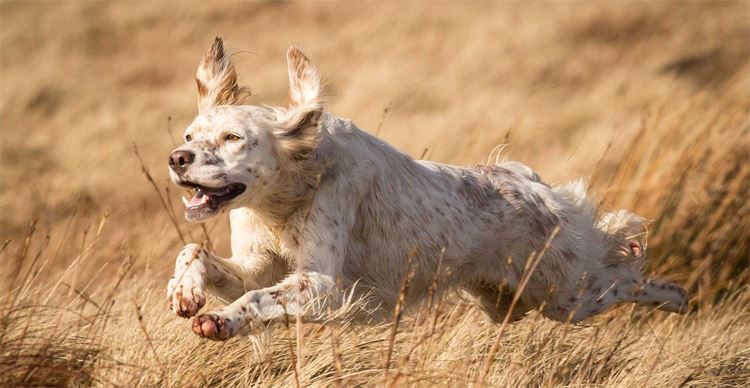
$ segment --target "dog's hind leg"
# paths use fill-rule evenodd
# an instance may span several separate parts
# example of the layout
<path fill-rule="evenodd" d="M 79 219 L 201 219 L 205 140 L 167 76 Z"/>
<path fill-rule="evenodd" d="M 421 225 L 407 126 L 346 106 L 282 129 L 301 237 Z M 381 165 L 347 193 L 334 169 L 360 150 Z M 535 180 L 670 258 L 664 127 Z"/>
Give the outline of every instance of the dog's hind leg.
<path fill-rule="evenodd" d="M 665 311 L 683 314 L 687 312 L 688 308 L 688 294 L 683 288 L 673 283 L 665 281 L 652 279 L 646 279 L 645 281 L 637 282 L 624 287 L 625 292 L 622 298 L 622 302 L 633 302 L 639 304 L 653 306 Z"/>
<path fill-rule="evenodd" d="M 641 235 L 634 238 L 630 232 L 637 227 L 639 220 L 629 214 L 619 212 L 618 218 L 624 227 L 608 233 L 610 254 L 597 266 L 592 268 L 579 279 L 576 286 L 569 289 L 567 294 L 561 294 L 542 312 L 550 318 L 562 321 L 577 322 L 602 312 L 618 304 L 625 303 L 634 303 L 652 306 L 669 312 L 686 313 L 688 300 L 686 291 L 672 283 L 651 279 L 644 279 L 640 270 L 645 254 L 645 239 Z M 630 233 L 624 233 L 623 229 Z"/>
<path fill-rule="evenodd" d="M 665 311 L 683 314 L 687 312 L 688 304 L 687 291 L 672 283 L 659 280 L 647 279 L 638 280 L 634 279 L 622 279 L 609 282 L 599 282 L 582 291 L 580 297 L 572 297 L 565 303 L 559 303 L 555 305 L 563 314 L 556 314 L 552 311 L 545 311 L 545 315 L 553 319 L 564 321 L 577 322 L 605 311 L 614 306 L 623 303 L 634 303 L 651 306 Z"/>
<path fill-rule="evenodd" d="M 605 262 L 608 268 L 616 269 L 624 269 L 628 273 L 632 273 L 636 275 L 621 280 L 620 298 L 619 302 L 632 302 L 647 305 L 657 306 L 662 310 L 684 314 L 687 310 L 688 295 L 686 291 L 676 284 L 664 281 L 652 279 L 643 279 L 641 273 L 646 254 L 646 228 L 644 219 L 627 211 L 622 210 L 604 214 L 599 221 L 598 228 L 606 233 L 610 242 L 610 253 Z"/>

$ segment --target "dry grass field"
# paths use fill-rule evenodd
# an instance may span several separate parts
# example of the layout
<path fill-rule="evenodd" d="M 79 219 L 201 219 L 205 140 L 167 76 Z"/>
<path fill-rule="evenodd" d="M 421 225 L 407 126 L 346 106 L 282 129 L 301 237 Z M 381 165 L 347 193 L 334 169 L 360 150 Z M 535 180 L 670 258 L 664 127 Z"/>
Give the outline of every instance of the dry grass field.
<path fill-rule="evenodd" d="M 750 386 L 750 6 L 748 2 L 507 2 L 438 3 L 310 2 L 32 2 L 0 1 L 0 386 L 478 386 L 624 386 L 629 387 Z M 165 287 L 182 242 L 210 240 L 220 255 L 229 256 L 227 217 L 199 226 L 171 222 L 160 198 L 179 215 L 179 194 L 167 181 L 166 157 L 196 112 L 195 69 L 203 52 L 217 35 L 242 52 L 235 58 L 242 81 L 253 89 L 252 103 L 282 104 L 286 96 L 285 49 L 291 42 L 304 48 L 327 77 L 328 108 L 416 157 L 461 164 L 492 163 L 496 146 L 507 143 L 500 157 L 526 162 L 552 183 L 587 176 L 604 209 L 628 208 L 650 219 L 648 271 L 665 274 L 691 291 L 691 311 L 684 317 L 627 305 L 577 325 L 558 324 L 533 313 L 518 323 L 503 328 L 490 324 L 464 295 L 455 295 L 403 317 L 391 338 L 392 324 L 369 327 L 343 322 L 297 327 L 277 324 L 261 337 L 240 337 L 221 344 L 198 339 L 166 306 Z M 389 365 L 385 364 L 388 346 L 394 347 Z M 484 385 L 477 379 L 489 367 Z"/>

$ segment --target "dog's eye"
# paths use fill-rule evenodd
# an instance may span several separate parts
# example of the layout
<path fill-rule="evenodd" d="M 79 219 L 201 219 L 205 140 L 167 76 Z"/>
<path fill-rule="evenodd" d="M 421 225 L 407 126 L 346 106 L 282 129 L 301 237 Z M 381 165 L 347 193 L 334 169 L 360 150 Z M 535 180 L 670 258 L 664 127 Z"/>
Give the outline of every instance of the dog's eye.
<path fill-rule="evenodd" d="M 192 136 L 188 134 L 189 135 L 185 135 L 185 141 L 188 142 L 192 141 Z"/>
<path fill-rule="evenodd" d="M 240 136 L 233 133 L 230 133 L 226 135 L 224 139 L 226 141 L 238 141 L 242 139 Z"/>

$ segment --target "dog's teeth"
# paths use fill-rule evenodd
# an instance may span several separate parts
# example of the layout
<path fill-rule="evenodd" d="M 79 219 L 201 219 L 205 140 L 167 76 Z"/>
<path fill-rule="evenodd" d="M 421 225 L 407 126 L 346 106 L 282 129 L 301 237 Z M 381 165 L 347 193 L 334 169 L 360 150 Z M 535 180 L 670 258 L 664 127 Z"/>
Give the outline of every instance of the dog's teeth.
<path fill-rule="evenodd" d="M 181 198 L 184 205 L 187 206 L 189 205 L 189 200 L 184 196 L 181 197 Z"/>

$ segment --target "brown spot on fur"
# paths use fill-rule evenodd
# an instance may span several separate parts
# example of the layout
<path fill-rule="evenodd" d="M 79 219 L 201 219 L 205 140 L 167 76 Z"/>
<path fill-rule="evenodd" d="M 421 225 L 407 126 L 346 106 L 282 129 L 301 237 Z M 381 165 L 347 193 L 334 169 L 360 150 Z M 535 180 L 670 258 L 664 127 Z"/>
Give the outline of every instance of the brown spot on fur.
<path fill-rule="evenodd" d="M 457 189 L 458 194 L 468 202 L 475 208 L 480 209 L 485 209 L 493 204 L 493 199 L 497 198 L 498 194 L 497 188 L 493 184 L 491 181 L 481 174 L 481 170 L 479 170 L 481 175 L 465 174 L 462 176 Z"/>
<path fill-rule="evenodd" d="M 320 115 L 319 111 L 308 112 L 305 116 L 303 116 L 299 122 L 293 124 L 293 126 L 287 129 L 287 130 L 280 134 L 280 137 L 285 138 L 295 138 L 301 135 L 303 130 L 309 127 L 317 125 L 317 121 Z"/>
<path fill-rule="evenodd" d="M 531 199 L 533 210 L 530 215 L 535 232 L 539 233 L 540 236 L 549 236 L 554 228 L 559 224 L 559 218 L 553 213 L 542 199 L 537 193 L 531 193 Z"/>
<path fill-rule="evenodd" d="M 598 282 L 599 278 L 595 275 L 590 275 L 590 276 L 586 278 L 586 288 L 593 288 L 596 283 Z M 600 288 L 598 287 L 596 288 L 600 290 Z"/>
<path fill-rule="evenodd" d="M 306 291 L 310 286 L 309 280 L 306 277 L 299 281 L 299 291 Z"/>
<path fill-rule="evenodd" d="M 283 290 L 273 290 L 275 291 L 270 291 L 269 294 L 274 300 L 279 300 L 281 297 Z"/>
<path fill-rule="evenodd" d="M 203 164 L 208 165 L 216 165 L 223 164 L 223 161 L 214 154 L 212 152 L 204 151 L 203 154 Z"/>
<path fill-rule="evenodd" d="M 569 261 L 572 261 L 576 259 L 576 257 L 574 253 L 569 249 L 567 248 L 565 248 L 560 251 L 560 255 L 565 259 Z"/>

